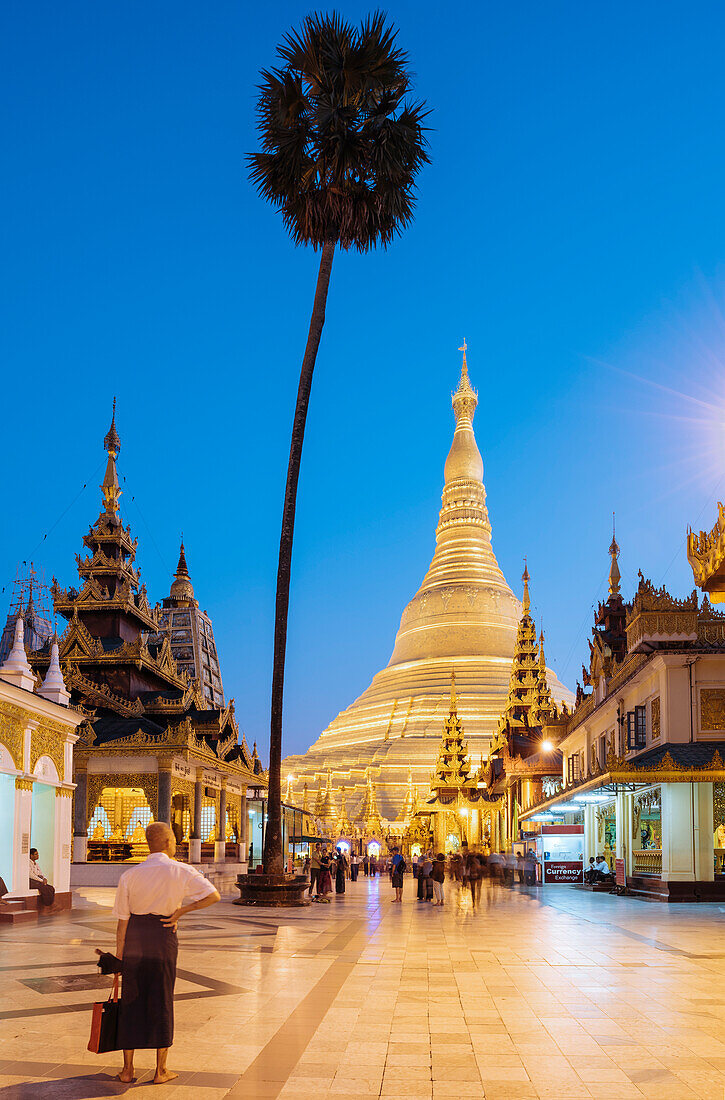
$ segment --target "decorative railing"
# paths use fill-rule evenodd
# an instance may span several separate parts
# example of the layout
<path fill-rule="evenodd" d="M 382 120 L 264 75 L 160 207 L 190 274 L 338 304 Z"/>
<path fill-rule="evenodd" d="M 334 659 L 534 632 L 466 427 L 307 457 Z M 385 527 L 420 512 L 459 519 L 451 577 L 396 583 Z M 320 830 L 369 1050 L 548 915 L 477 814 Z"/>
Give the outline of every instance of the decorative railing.
<path fill-rule="evenodd" d="M 633 852 L 634 860 L 634 874 L 661 875 L 662 869 L 662 850 L 642 850 Z"/>

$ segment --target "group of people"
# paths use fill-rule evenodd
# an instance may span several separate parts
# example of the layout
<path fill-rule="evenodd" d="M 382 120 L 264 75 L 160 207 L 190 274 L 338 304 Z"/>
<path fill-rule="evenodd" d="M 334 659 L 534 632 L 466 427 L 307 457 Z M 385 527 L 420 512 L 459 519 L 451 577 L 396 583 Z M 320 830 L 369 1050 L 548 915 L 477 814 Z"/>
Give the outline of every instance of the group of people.
<path fill-rule="evenodd" d="M 329 853 L 325 844 L 316 843 L 311 854 L 306 860 L 303 869 L 311 876 L 307 895 L 314 901 L 326 901 L 331 893 L 333 880 L 335 885 L 335 894 L 345 894 L 345 884 L 348 877 L 353 881 L 357 880 L 359 868 L 359 857 L 354 854 L 348 858 L 344 850 L 339 846 Z"/>
<path fill-rule="evenodd" d="M 584 871 L 584 878 L 586 883 L 592 885 L 599 883 L 614 883 L 614 878 L 609 865 L 603 854 L 599 854 L 596 858 L 590 856 L 588 868 Z"/>

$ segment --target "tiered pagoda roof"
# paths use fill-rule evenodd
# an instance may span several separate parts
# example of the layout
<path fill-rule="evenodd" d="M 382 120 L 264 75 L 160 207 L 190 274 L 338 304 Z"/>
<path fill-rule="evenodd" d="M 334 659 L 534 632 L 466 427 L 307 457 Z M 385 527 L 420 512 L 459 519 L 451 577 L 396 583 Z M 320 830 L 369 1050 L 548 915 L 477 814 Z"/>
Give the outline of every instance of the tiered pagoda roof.
<path fill-rule="evenodd" d="M 468 746 L 463 734 L 463 725 L 457 713 L 457 700 L 455 688 L 455 672 L 451 678 L 450 712 L 448 717 L 445 721 L 434 772 L 431 778 L 431 788 L 435 790 L 458 789 L 471 784 L 471 767 Z"/>
<path fill-rule="evenodd" d="M 356 819 L 370 835 L 380 835 L 382 831 L 382 819 L 378 807 L 375 786 L 368 770 L 366 778 L 366 789 Z"/>
<path fill-rule="evenodd" d="M 211 706 L 198 681 L 178 669 L 168 635 L 158 634 L 157 613 L 151 608 L 135 562 L 137 545 L 129 526 L 123 524 L 119 509 L 120 489 L 116 461 L 122 445 L 116 428 L 114 399 L 113 418 L 103 443 L 108 457 L 101 489 L 103 504 L 99 516 L 82 540 L 89 553 L 76 558 L 80 586 L 63 588 L 54 577 L 52 592 L 56 611 L 69 621 L 59 643 L 60 662 L 73 705 L 82 709 L 93 732 L 81 738 L 81 749 L 127 742 L 135 737 L 146 746 L 168 742 L 169 731 L 183 729 L 197 746 L 206 746 L 216 755 L 222 751 L 226 763 L 236 763 L 247 772 L 259 775 L 262 770 L 258 757 L 251 755 L 245 743 L 239 744 L 233 702 L 226 706 Z M 35 668 L 44 671 L 51 661 L 51 642 L 30 657 Z"/>
<path fill-rule="evenodd" d="M 522 578 L 524 586 L 522 605 L 523 611 L 518 627 L 516 646 L 512 663 L 509 689 L 506 707 L 501 717 L 491 751 L 500 754 L 502 750 L 510 758 L 517 756 L 529 757 L 540 748 L 543 727 L 555 725 L 563 721 L 552 698 L 548 682 L 544 648 L 544 633 L 542 628 L 537 639 L 536 627 L 530 609 L 529 574 L 526 564 Z M 561 716 L 568 713 L 564 705 Z"/>

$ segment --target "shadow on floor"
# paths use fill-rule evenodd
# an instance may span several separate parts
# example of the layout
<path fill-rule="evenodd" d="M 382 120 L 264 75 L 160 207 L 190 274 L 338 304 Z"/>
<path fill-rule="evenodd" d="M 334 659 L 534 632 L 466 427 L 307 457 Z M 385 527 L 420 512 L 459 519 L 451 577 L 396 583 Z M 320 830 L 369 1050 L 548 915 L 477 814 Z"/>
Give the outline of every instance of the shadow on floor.
<path fill-rule="evenodd" d="M 108 1096 L 121 1096 L 140 1083 L 138 1079 L 133 1084 L 126 1084 L 119 1081 L 117 1077 L 106 1073 L 96 1073 L 87 1075 L 79 1075 L 62 1079 L 52 1078 L 0 1087 L 0 1100 L 95 1100 Z"/>

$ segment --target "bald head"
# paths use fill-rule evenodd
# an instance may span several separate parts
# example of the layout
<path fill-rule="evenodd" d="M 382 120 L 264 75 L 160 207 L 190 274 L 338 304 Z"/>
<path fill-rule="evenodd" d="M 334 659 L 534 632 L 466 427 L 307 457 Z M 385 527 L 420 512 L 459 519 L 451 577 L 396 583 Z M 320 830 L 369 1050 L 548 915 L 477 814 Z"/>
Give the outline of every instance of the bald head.
<path fill-rule="evenodd" d="M 173 854 L 175 847 L 175 840 L 173 832 L 167 824 L 162 822 L 152 822 L 144 829 L 150 853 L 159 852 L 169 852 Z"/>

